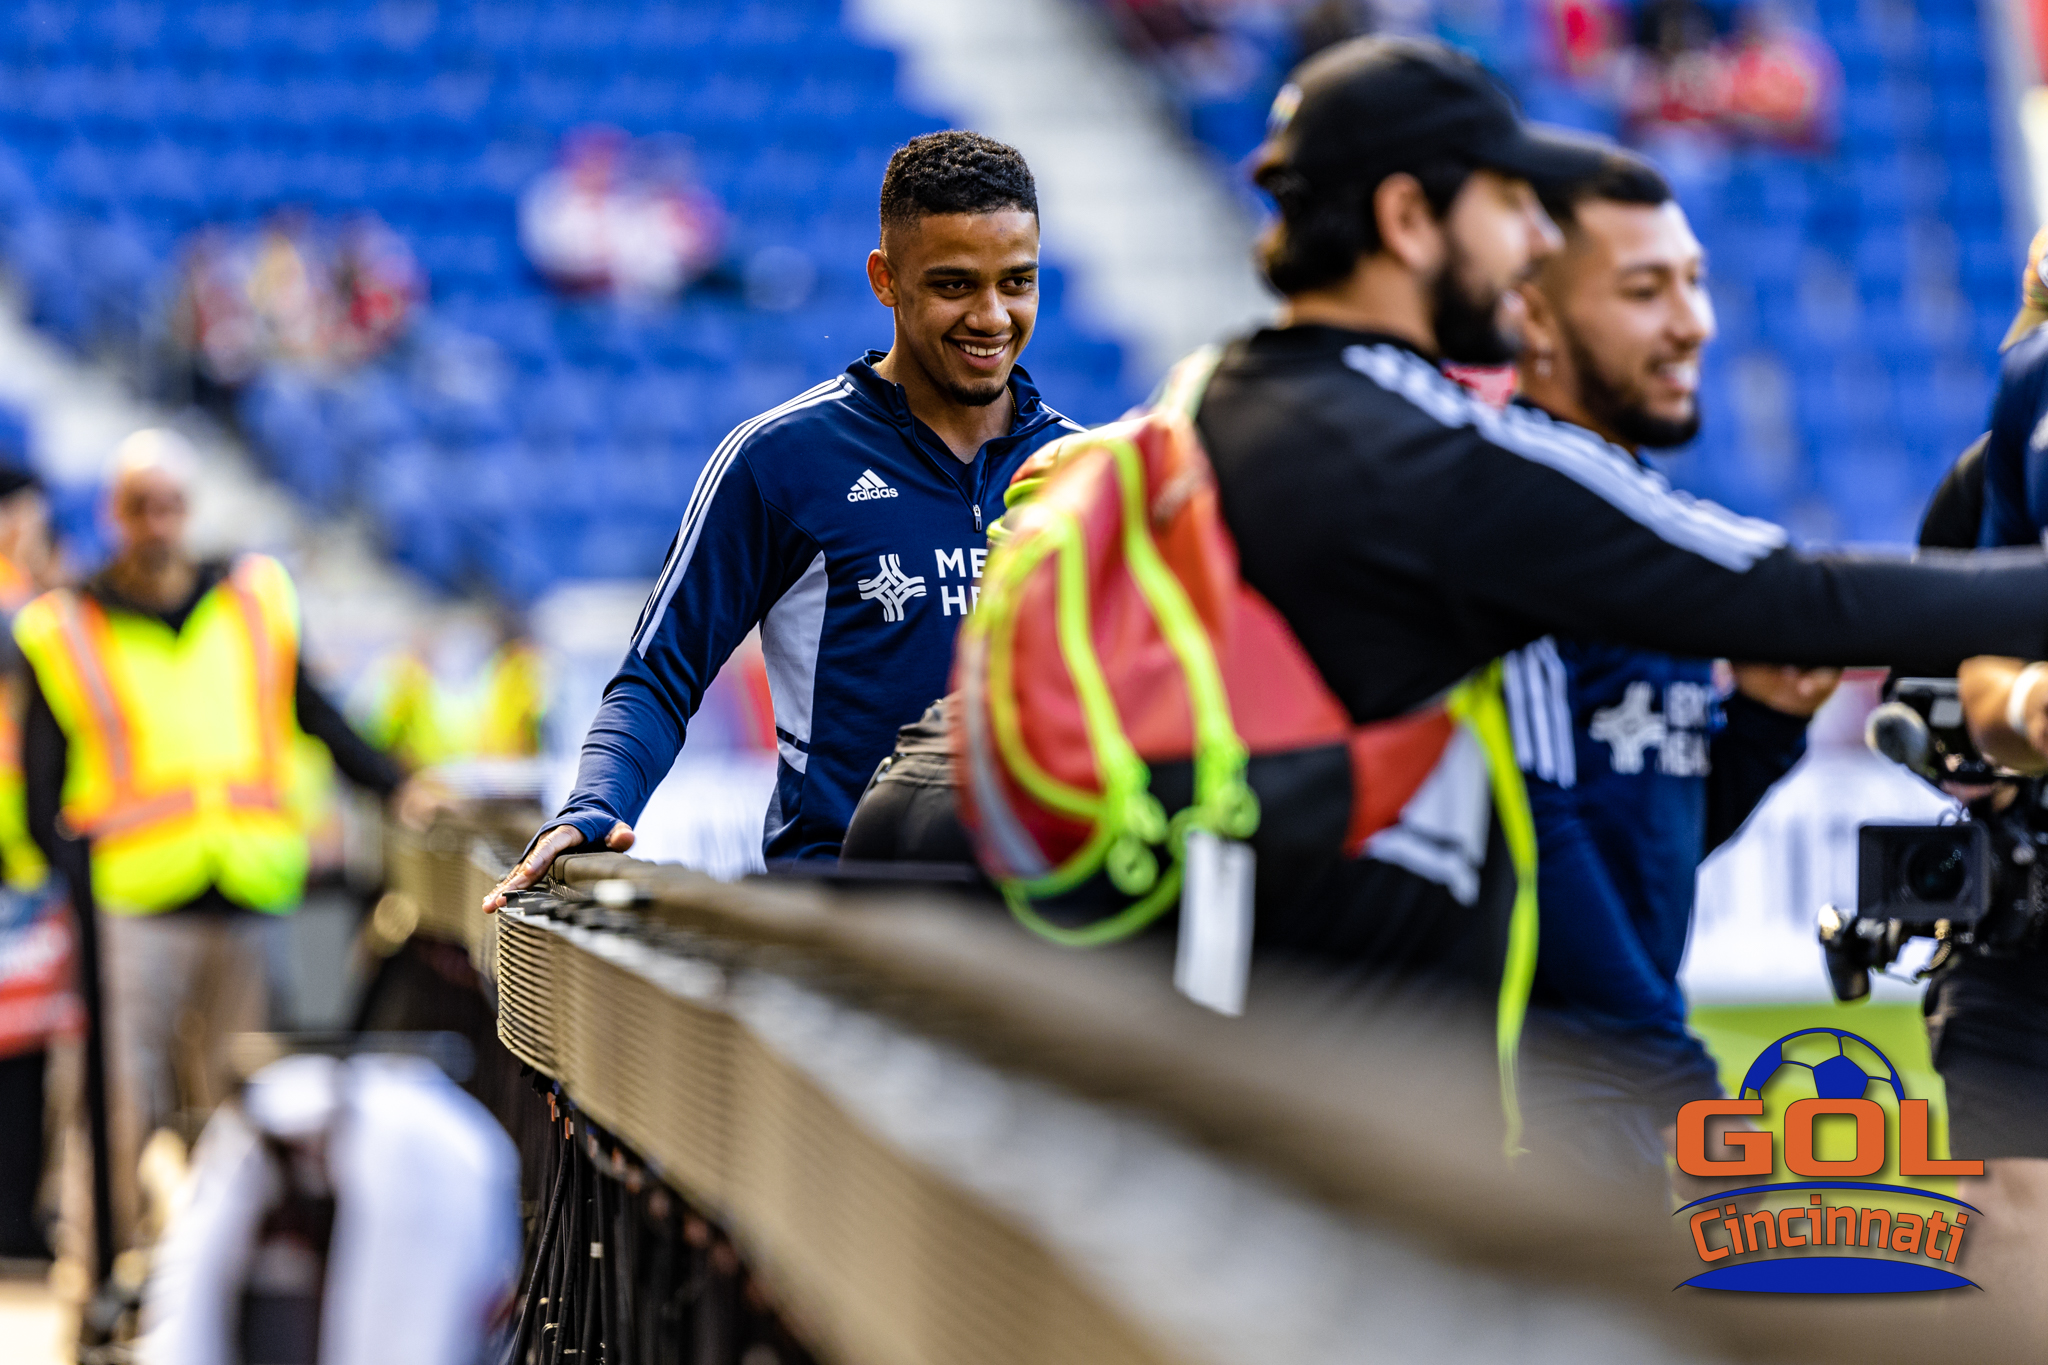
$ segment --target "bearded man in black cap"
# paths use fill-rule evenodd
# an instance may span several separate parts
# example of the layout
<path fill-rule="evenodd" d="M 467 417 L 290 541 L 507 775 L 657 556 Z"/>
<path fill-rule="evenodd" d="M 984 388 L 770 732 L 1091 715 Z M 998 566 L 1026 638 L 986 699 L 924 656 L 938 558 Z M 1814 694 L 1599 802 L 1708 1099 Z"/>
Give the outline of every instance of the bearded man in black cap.
<path fill-rule="evenodd" d="M 1782 529 L 1688 497 L 1601 437 L 1526 407 L 1492 408 L 1444 377 L 1441 362 L 1500 363 L 1517 355 L 1523 313 L 1514 288 L 1561 243 L 1530 182 L 1591 179 L 1612 145 L 1532 128 L 1475 60 L 1433 42 L 1365 38 L 1330 49 L 1303 66 L 1282 96 L 1254 177 L 1280 208 L 1261 263 L 1285 303 L 1278 324 L 1226 347 L 1196 414 L 1246 580 L 1283 614 L 1355 723 L 1386 720 L 1439 701 L 1458 684 L 1506 709 L 1490 666 L 1501 654 L 1553 632 L 1686 654 L 1816 666 L 2005 653 L 2034 658 L 2048 639 L 2048 565 L 2040 554 L 1883 560 L 1807 555 L 1791 548 Z M 1400 822 L 1370 839 L 1362 855 L 1260 866 L 1255 936 L 1261 962 L 1310 961 L 1370 984 L 1377 999 L 1456 1001 L 1497 1013 L 1492 1038 L 1508 1079 L 1535 949 L 1528 899 L 1518 914 L 1510 836 L 1527 864 L 1526 807 L 1502 725 L 1468 724 L 1409 801 Z"/>

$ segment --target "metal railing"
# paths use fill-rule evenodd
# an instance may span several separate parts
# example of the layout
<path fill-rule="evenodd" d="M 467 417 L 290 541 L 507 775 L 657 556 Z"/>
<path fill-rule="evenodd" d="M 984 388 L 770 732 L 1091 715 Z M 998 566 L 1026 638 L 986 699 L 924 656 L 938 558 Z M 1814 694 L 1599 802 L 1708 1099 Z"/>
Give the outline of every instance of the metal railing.
<path fill-rule="evenodd" d="M 1936 1331 L 1944 1349 L 1999 1360 L 2040 1356 L 2034 1305 L 1977 1294 L 1973 1303 L 1783 1300 L 1689 1290 L 1685 1231 L 1594 1188 L 1512 1172 L 1499 1155 L 1499 1119 L 1482 1056 L 1436 1020 L 1425 1031 L 1310 978 L 1254 983 L 1266 1007 L 1230 1021 L 1193 1007 L 1170 990 L 1170 962 L 1150 944 L 1075 954 L 1029 939 L 989 906 L 935 892 L 754 879 L 734 885 L 608 853 L 565 858 L 545 886 L 488 920 L 476 906 L 518 844 L 506 833 L 452 822 L 392 850 L 393 892 L 416 899 L 421 928 L 469 947 L 495 983 L 499 1037 L 661 1181 L 723 1225 L 811 1352 L 834 1365 L 957 1365 L 961 1362 L 1157 1362 L 1919 1360 Z"/>

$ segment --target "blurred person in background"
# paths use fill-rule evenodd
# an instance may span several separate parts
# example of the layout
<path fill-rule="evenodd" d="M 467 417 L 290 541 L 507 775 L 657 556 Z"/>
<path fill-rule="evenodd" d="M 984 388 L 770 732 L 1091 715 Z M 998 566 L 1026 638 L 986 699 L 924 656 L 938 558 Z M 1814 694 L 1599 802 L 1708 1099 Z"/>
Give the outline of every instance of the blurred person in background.
<path fill-rule="evenodd" d="M 424 277 L 406 242 L 374 215 L 358 215 L 337 224 L 292 212 L 276 216 L 251 233 L 215 227 L 198 232 L 186 246 L 168 340 L 202 400 L 218 403 L 270 366 L 289 365 L 330 372 L 357 366 L 386 350 L 403 334 L 425 290 Z"/>
<path fill-rule="evenodd" d="M 248 553 L 231 562 L 195 560 L 185 545 L 191 452 L 176 434 L 152 429 L 130 436 L 119 448 L 107 499 L 116 548 L 108 566 L 78 587 L 44 593 L 20 611 L 13 634 L 29 666 L 23 762 L 29 830 L 55 867 L 97 907 L 105 999 L 116 1228 L 128 1229 L 134 1216 L 134 1166 L 143 1140 L 159 1126 L 190 1126 L 227 1092 L 225 1045 L 230 1034 L 266 1026 L 265 937 L 275 918 L 297 908 L 307 871 L 307 835 L 289 807 L 294 736 L 300 729 L 324 743 L 346 777 L 385 797 L 401 787 L 400 770 L 354 733 L 302 668 L 298 598 L 285 568 L 267 556 Z"/>
<path fill-rule="evenodd" d="M 23 662 L 11 639 L 0 650 L 0 1116 L 0 1258 L 46 1259 L 48 1255 L 42 1199 L 51 1131 L 45 1097 L 63 1084 L 51 1068 L 52 1052 L 75 1025 L 76 1001 L 71 989 L 72 941 L 66 904 L 49 882 L 47 861 L 28 835 L 21 763 L 21 719 L 26 693 L 21 674 Z M 0 413 L 0 611 L 9 621 L 36 593 L 52 585 L 55 563 L 47 502 L 30 466 L 26 424 L 12 411 Z"/>
<path fill-rule="evenodd" d="M 2034 237 L 2022 275 L 2022 304 L 2003 342 L 1998 387 L 1991 410 L 1988 437 L 1983 456 L 1981 523 L 1977 543 L 1987 547 L 2041 544 L 2048 521 L 2048 442 L 2043 425 L 2048 419 L 2048 328 L 2042 325 L 2048 318 L 2048 258 L 2048 227 Z"/>
<path fill-rule="evenodd" d="M 1546 633 L 1598 638 L 1693 658 L 1734 657 L 1817 667 L 1938 653 L 1955 659 L 2020 641 L 2029 655 L 2048 643 L 2048 558 L 1947 557 L 1917 563 L 1797 552 L 1782 529 L 1677 493 L 1623 448 L 1529 407 L 1492 408 L 1442 374 L 1444 360 L 1492 365 L 1514 357 L 1523 343 L 1526 304 L 1516 289 L 1562 243 L 1529 182 L 1591 177 L 1605 162 L 1606 146 L 1530 131 L 1493 78 L 1469 58 L 1433 43 L 1365 38 L 1331 49 L 1295 74 L 1255 174 L 1281 211 L 1263 246 L 1265 273 L 1286 301 L 1280 324 L 1227 346 L 1196 415 L 1245 580 L 1282 614 L 1356 725 L 1405 716 Z M 1307 860 L 1259 871 L 1256 942 L 1266 961 L 1307 961 L 1345 973 L 1382 999 L 1455 1002 L 1497 1016 L 1487 1034 L 1510 1064 L 1536 948 L 1535 926 L 1512 915 L 1518 892 L 1504 825 L 1520 786 L 1508 738 L 1447 746 L 1394 825 L 1367 842 L 1364 857 Z"/>
<path fill-rule="evenodd" d="M 1677 978 L 1692 919 L 1698 864 L 1730 836 L 1804 752 L 1807 721 L 1832 692 L 1840 672 L 1735 664 L 1732 694 L 1716 686 L 1714 661 L 1601 640 L 1548 636 L 1508 656 L 1506 690 L 1517 753 L 1527 781 L 1540 855 L 1540 941 L 1523 1062 L 1525 1141 L 1537 1160 L 1641 1188 L 1649 1200 L 1663 1200 L 1676 1112 L 1684 1103 L 1721 1094 L 1715 1062 L 1686 1026 L 1687 1006 Z M 1522 290 L 1527 309 L 1519 401 L 1633 456 L 1686 444 L 1699 431 L 1698 380 L 1702 352 L 1716 331 L 1703 250 L 1661 174 L 1645 160 L 1617 149 L 1589 180 L 1538 188 L 1565 245 Z"/>
<path fill-rule="evenodd" d="M 1017 360 L 1031 337 L 1038 306 L 1039 227 L 1034 179 L 1015 149 L 970 132 L 951 131 L 915 137 L 892 157 L 880 193 L 881 244 L 867 259 L 870 286 L 895 322 L 891 350 L 857 359 L 842 375 L 735 429 L 709 461 L 630 646 L 585 740 L 575 791 L 486 906 L 541 877 L 556 854 L 576 847 L 629 848 L 632 823 L 674 761 L 705 688 L 746 634 L 758 624 L 772 696 L 780 764 L 763 842 L 768 859 L 835 859 L 858 796 L 895 738 L 946 686 L 956 630 L 977 599 L 988 524 L 1001 514 L 1009 480 L 1035 449 L 1078 428 L 1043 401 Z"/>
<path fill-rule="evenodd" d="M 462 759 L 528 758 L 540 754 L 547 699 L 545 659 L 514 612 L 501 609 L 493 626 L 497 643 L 483 663 L 459 683 L 445 679 L 426 638 L 375 662 L 364 684 L 359 713 L 366 738 L 413 770 Z"/>
<path fill-rule="evenodd" d="M 717 203 L 694 182 L 685 159 L 671 155 L 662 166 L 641 165 L 631 138 L 616 128 L 592 127 L 574 131 L 564 140 L 560 164 L 536 179 L 519 198 L 519 239 L 535 269 L 560 290 L 573 294 L 610 294 L 621 298 L 649 300 L 673 297 L 718 264 L 723 248 L 724 216 Z"/>
<path fill-rule="evenodd" d="M 521 1268 L 519 1153 L 496 1118 L 425 1057 L 363 1054 L 346 1057 L 288 1055 L 258 1070 L 211 1119 L 194 1149 L 189 1196 L 172 1215 L 150 1269 L 135 1359 L 142 1365 L 310 1365 L 472 1365 L 502 1353 Z"/>
<path fill-rule="evenodd" d="M 2018 438 L 2023 427 L 2031 440 L 2032 427 L 2024 427 L 2040 382 L 2038 353 L 2031 351 L 2010 366 L 2010 385 L 2003 383 L 1994 399 L 1992 420 L 1999 436 L 1999 503 L 1996 527 L 1987 524 L 1987 482 L 1994 431 L 1987 430 L 1960 455 L 1942 479 L 1924 512 L 1918 542 L 1925 548 L 1969 548 L 2015 536 L 2023 543 L 2036 474 L 2029 468 L 2031 453 L 2024 453 Z M 2021 303 L 1998 349 L 2005 356 L 2048 319 L 2048 276 L 2044 276 L 2044 258 L 2048 258 L 2048 228 L 2043 228 L 2033 237 L 2021 275 Z"/>

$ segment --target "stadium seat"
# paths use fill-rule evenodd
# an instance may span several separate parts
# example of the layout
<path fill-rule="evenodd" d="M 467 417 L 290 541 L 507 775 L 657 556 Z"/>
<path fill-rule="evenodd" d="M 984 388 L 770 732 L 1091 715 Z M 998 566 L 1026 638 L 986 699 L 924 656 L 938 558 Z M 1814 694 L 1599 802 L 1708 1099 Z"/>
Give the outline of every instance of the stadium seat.
<path fill-rule="evenodd" d="M 890 334 L 858 265 L 874 235 L 874 194 L 891 148 L 935 123 L 897 98 L 898 57 L 857 41 L 828 0 L 730 0 L 653 7 L 630 0 L 273 6 L 214 0 L 182 5 L 27 0 L 0 29 L 0 257 L 25 290 L 35 322 L 78 349 L 136 344 L 176 288 L 183 241 L 202 224 L 251 226 L 285 206 L 331 221 L 372 208 L 406 240 L 427 277 L 426 325 L 491 339 L 499 357 L 505 400 L 453 399 L 420 375 L 432 344 L 408 345 L 308 396 L 287 376 L 251 387 L 239 409 L 266 463 L 315 506 L 360 505 L 406 562 L 450 587 L 477 577 L 522 600 L 564 575 L 635 572 L 715 442 L 734 424 L 833 372 Z M 1903 17 L 1849 0 L 1820 0 L 1814 15 L 1848 78 L 1836 147 L 1808 153 L 1744 146 L 1684 182 L 1683 196 L 1712 255 L 1727 352 L 1764 347 L 1786 369 L 1810 467 L 1760 472 L 1733 450 L 1732 424 L 1709 414 L 1714 449 L 1681 461 L 1746 511 L 1785 516 L 1813 493 L 1851 495 L 1845 531 L 1906 525 L 1927 463 L 1973 435 L 1989 392 L 1983 365 L 2009 317 L 2018 263 L 1994 158 L 1979 0 L 1925 0 Z M 763 247 L 801 251 L 818 273 L 792 312 L 757 311 L 727 282 L 647 316 L 551 295 L 527 265 L 515 237 L 516 195 L 549 165 L 563 134 L 591 121 L 687 140 L 698 176 L 730 213 L 730 279 Z M 1121 348 L 1076 326 L 1061 270 L 1042 272 L 1040 331 L 1025 363 L 1055 406 L 1084 421 L 1106 420 L 1134 401 Z M 1535 115 L 1613 132 L 1618 112 L 1602 93 L 1570 84 L 1550 69 L 1544 11 L 1518 0 L 1466 38 L 1514 80 Z M 486 524 L 505 500 L 499 465 L 526 479 L 598 469 L 649 490 L 648 526 L 609 538 L 583 512 L 509 531 Z M 1263 73 L 1240 94 L 1189 106 L 1189 125 L 1233 178 L 1291 58 L 1283 26 L 1245 17 L 1245 43 Z M 1821 435 L 1833 421 L 1860 432 L 1890 423 L 1887 473 L 1842 475 Z M 431 530 L 436 505 L 471 508 L 460 531 Z M 1712 369 L 1710 404 L 1733 403 L 1728 370 Z M 1954 250 L 1924 245 L 1938 223 L 1953 229 Z"/>
<path fill-rule="evenodd" d="M 843 366 L 866 344 L 887 344 L 887 319 L 868 297 L 858 262 L 873 239 L 874 195 L 890 149 L 935 123 L 898 103 L 896 54 L 862 45 L 841 28 L 838 5 L 801 0 L 651 7 L 623 0 L 554 7 L 518 0 L 436 6 L 67 3 L 33 0 L 0 24 L 0 252 L 28 294 L 33 318 L 70 346 L 135 343 L 175 286 L 185 236 L 205 223 L 248 227 L 283 207 L 304 209 L 331 221 L 371 208 L 404 237 L 429 280 L 428 318 L 493 340 L 509 375 L 507 403 L 451 398 L 420 378 L 421 346 L 405 346 L 357 375 L 320 382 L 282 373 L 252 384 L 237 405 L 250 438 L 284 483 L 324 511 L 357 499 L 402 560 L 447 587 L 477 575 L 521 601 L 565 575 L 650 573 L 708 448 L 733 424 Z M 633 132 L 686 138 L 702 181 L 726 203 L 736 259 L 780 241 L 813 257 L 820 281 L 794 313 L 756 314 L 731 295 L 688 297 L 654 317 L 551 296 L 525 263 L 513 234 L 515 196 L 548 165 L 564 132 L 603 119 Z M 649 491 L 642 525 L 613 535 L 575 520 L 510 533 L 481 526 L 504 505 L 503 467 L 526 479 L 601 467 Z M 1052 345 L 1031 357 L 1033 373 L 1067 411 L 1098 421 L 1128 404 L 1118 348 L 1063 329 L 1061 277 L 1047 270 L 1041 316 Z"/>

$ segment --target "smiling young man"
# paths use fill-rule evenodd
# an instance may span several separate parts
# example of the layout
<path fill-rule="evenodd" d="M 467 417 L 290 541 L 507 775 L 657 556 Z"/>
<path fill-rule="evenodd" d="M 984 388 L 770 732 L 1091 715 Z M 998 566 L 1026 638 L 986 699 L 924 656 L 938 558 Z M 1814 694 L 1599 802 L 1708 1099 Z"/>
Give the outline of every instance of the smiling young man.
<path fill-rule="evenodd" d="M 1833 689 L 1839 672 L 1738 663 L 1731 695 L 1719 694 L 1712 660 L 1562 634 L 1547 637 L 1509 656 L 1507 693 L 1518 759 L 1525 770 L 1540 855 L 1540 941 L 1523 1066 L 1526 1139 L 1533 1155 L 1663 1196 L 1669 1130 L 1682 1103 L 1720 1094 L 1714 1061 L 1686 1026 L 1686 1003 L 1677 980 L 1691 922 L 1697 867 L 1706 853 L 1727 839 L 1804 751 L 1806 722 Z M 1702 352 L 1716 331 L 1703 250 L 1663 177 L 1645 160 L 1616 150 L 1598 175 L 1542 190 L 1545 207 L 1564 231 L 1564 246 L 1525 289 L 1521 402 L 1634 455 L 1690 442 L 1701 426 L 1698 390 Z"/>
<path fill-rule="evenodd" d="M 767 858 L 835 858 L 854 803 L 897 732 L 945 688 L 955 632 L 977 597 L 987 525 L 1000 515 L 1009 478 L 1038 446 L 1078 428 L 1042 402 L 1017 360 L 1033 330 L 1038 303 L 1039 228 L 1033 176 L 1016 150 L 970 132 L 950 131 L 915 138 L 893 156 L 881 185 L 881 242 L 867 260 L 870 288 L 895 319 L 892 348 L 857 359 L 844 373 L 735 428 L 708 461 L 631 642 L 585 741 L 576 786 L 564 808 L 488 904 L 537 879 L 560 851 L 583 846 L 630 847 L 632 823 L 673 763 L 703 691 L 734 648 L 758 624 L 772 696 L 780 764 L 763 840 Z"/>

